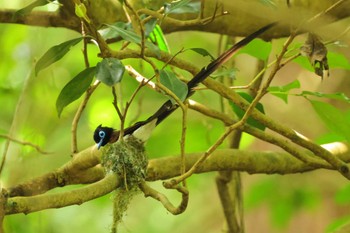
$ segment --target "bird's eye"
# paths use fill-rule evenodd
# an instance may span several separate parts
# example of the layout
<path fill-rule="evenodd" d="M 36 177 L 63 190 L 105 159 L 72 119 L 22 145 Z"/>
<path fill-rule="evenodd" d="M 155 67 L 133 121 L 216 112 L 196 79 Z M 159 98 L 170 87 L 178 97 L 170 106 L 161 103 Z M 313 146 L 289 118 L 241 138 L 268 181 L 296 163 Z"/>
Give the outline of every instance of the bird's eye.
<path fill-rule="evenodd" d="M 104 131 L 100 131 L 99 133 L 99 137 L 102 138 L 104 138 L 106 134 Z"/>

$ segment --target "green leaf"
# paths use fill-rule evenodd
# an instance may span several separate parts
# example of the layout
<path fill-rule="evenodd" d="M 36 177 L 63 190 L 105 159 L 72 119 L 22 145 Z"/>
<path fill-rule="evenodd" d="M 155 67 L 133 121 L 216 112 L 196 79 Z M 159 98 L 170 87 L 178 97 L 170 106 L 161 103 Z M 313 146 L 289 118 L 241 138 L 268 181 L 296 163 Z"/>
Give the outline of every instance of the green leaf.
<path fill-rule="evenodd" d="M 282 99 L 285 103 L 288 103 L 288 99 L 289 91 L 293 89 L 300 88 L 300 83 L 298 80 L 294 80 L 294 81 L 283 86 L 272 86 L 268 88 L 269 93 L 277 97 Z"/>
<path fill-rule="evenodd" d="M 247 121 L 247 124 L 253 127 L 257 128 L 261 130 L 265 130 L 266 127 L 262 124 L 251 117 L 249 117 Z M 235 105 L 234 103 L 230 102 L 230 104 L 233 109 L 233 110 L 239 119 L 242 119 L 245 113 L 242 109 Z M 253 97 L 251 97 L 248 93 L 242 92 L 238 92 L 238 94 L 250 103 L 253 101 Z M 260 103 L 258 103 L 255 108 L 256 109 L 262 113 L 265 113 L 263 105 Z"/>
<path fill-rule="evenodd" d="M 160 73 L 160 80 L 161 84 L 168 88 L 171 91 L 182 101 L 184 101 L 187 97 L 188 92 L 188 88 L 186 84 L 177 78 L 175 74 L 173 72 L 166 70 L 160 70 L 159 75 Z"/>
<path fill-rule="evenodd" d="M 46 5 L 52 1 L 44 0 L 36 0 L 25 7 L 15 12 L 14 17 L 15 19 L 19 16 L 28 14 L 29 13 L 36 7 L 42 6 Z"/>
<path fill-rule="evenodd" d="M 327 56 L 328 60 L 328 64 L 330 68 L 340 68 L 349 70 L 350 68 L 350 64 L 348 59 L 342 53 L 328 52 Z"/>
<path fill-rule="evenodd" d="M 121 81 L 122 78 L 125 70 L 125 68 L 121 61 L 115 58 L 106 58 L 97 64 L 96 71 L 96 79 L 104 83 L 109 86 L 112 86 Z"/>
<path fill-rule="evenodd" d="M 75 13 L 77 17 L 78 15 L 78 17 L 83 19 L 87 22 L 90 23 L 90 20 L 88 16 L 87 15 L 87 11 L 86 6 L 82 3 L 76 4 L 75 2 Z"/>
<path fill-rule="evenodd" d="M 330 69 L 338 68 L 350 70 L 350 65 L 349 61 L 343 54 L 339 53 L 332 52 L 328 52 L 327 55 L 328 64 Z M 307 58 L 303 56 L 299 56 L 299 57 L 293 60 L 295 62 L 301 66 L 303 68 L 309 71 L 314 72 L 314 69 Z"/>
<path fill-rule="evenodd" d="M 319 92 L 303 91 L 303 92 L 299 94 L 294 94 L 297 96 L 304 96 L 302 97 L 312 96 L 326 98 L 338 100 L 344 101 L 350 103 L 350 98 L 348 97 L 343 93 L 323 93 Z"/>
<path fill-rule="evenodd" d="M 157 23 L 154 28 L 152 32 L 149 36 L 152 42 L 153 41 L 158 46 L 161 51 L 169 52 L 169 48 L 167 42 L 160 26 Z"/>
<path fill-rule="evenodd" d="M 268 58 L 270 54 L 272 48 L 272 44 L 269 42 L 264 41 L 260 39 L 254 39 L 254 40 L 249 43 L 249 44 L 245 46 L 237 52 L 237 54 L 241 54 L 243 53 L 248 54 L 254 57 L 263 61 L 267 61 Z"/>
<path fill-rule="evenodd" d="M 350 223 L 350 216 L 348 215 L 346 215 L 342 217 L 338 217 L 330 223 L 327 227 L 325 231 L 325 233 L 337 233 L 335 232 L 343 233 L 348 231 L 345 231 L 345 230 Z"/>
<path fill-rule="evenodd" d="M 92 67 L 84 70 L 77 75 L 70 81 L 64 86 L 57 99 L 56 103 L 56 107 L 58 114 L 59 118 L 64 108 L 71 103 L 80 97 L 89 87 L 92 81 L 95 74 L 95 68 L 97 67 Z"/>
<path fill-rule="evenodd" d="M 164 4 L 164 12 L 166 15 L 172 13 L 177 14 L 192 13 L 196 13 L 200 12 L 200 2 L 191 2 L 191 0 L 183 0 L 181 1 L 175 1 L 169 4 L 168 3 Z"/>
<path fill-rule="evenodd" d="M 154 31 L 157 24 L 158 20 L 157 18 L 153 18 L 149 20 L 144 24 L 144 32 L 146 37 L 149 37 L 153 31 Z M 140 19 L 143 19 L 147 17 L 143 15 L 141 16 L 142 18 Z"/>
<path fill-rule="evenodd" d="M 99 31 L 103 38 L 107 40 L 107 39 L 118 38 L 116 37 L 121 37 L 117 31 L 109 27 L 106 27 L 99 30 Z M 113 23 L 112 25 L 119 28 L 123 28 L 124 29 L 128 27 L 128 24 L 124 22 L 115 22 L 117 23 Z"/>
<path fill-rule="evenodd" d="M 349 204 L 350 202 L 350 185 L 345 185 L 345 186 L 341 188 L 341 189 L 336 192 L 335 199 L 336 203 L 341 204 Z"/>
<path fill-rule="evenodd" d="M 107 24 L 107 26 L 116 31 L 123 39 L 133 43 L 140 44 L 141 44 L 141 37 L 134 32 L 132 31 L 126 30 L 123 28 L 113 25 L 111 25 Z M 159 57 L 160 57 L 160 51 L 158 47 L 149 41 L 145 41 L 145 46 L 148 48 Z"/>
<path fill-rule="evenodd" d="M 298 57 L 294 59 L 293 58 L 293 62 L 297 63 L 298 64 L 303 68 L 311 72 L 314 72 L 314 69 L 310 63 L 310 62 L 307 58 L 303 56 L 300 56 Z"/>
<path fill-rule="evenodd" d="M 327 103 L 318 101 L 311 100 L 309 99 L 310 102 L 318 115 L 323 121 L 326 125 L 329 130 L 338 135 L 343 137 L 346 140 L 350 142 L 350 124 L 344 113 L 339 110 L 333 106 Z"/>
<path fill-rule="evenodd" d="M 191 50 L 203 56 L 203 57 L 208 56 L 213 60 L 215 60 L 215 59 L 206 49 L 200 48 L 190 48 L 190 50 Z"/>
<path fill-rule="evenodd" d="M 36 75 L 43 69 L 47 67 L 57 61 L 61 59 L 70 49 L 73 46 L 80 42 L 83 38 L 81 36 L 80 38 L 76 38 L 62 43 L 58 45 L 51 47 L 38 61 L 35 67 L 35 73 Z"/>

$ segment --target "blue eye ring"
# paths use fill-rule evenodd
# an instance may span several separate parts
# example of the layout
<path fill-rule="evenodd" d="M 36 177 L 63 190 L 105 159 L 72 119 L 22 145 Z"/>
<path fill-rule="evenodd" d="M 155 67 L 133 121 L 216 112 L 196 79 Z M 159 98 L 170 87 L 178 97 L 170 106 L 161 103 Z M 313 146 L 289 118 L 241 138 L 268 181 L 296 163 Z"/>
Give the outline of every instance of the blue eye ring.
<path fill-rule="evenodd" d="M 107 135 L 106 134 L 104 131 L 100 131 L 99 133 L 99 137 L 102 138 L 103 138 Z"/>

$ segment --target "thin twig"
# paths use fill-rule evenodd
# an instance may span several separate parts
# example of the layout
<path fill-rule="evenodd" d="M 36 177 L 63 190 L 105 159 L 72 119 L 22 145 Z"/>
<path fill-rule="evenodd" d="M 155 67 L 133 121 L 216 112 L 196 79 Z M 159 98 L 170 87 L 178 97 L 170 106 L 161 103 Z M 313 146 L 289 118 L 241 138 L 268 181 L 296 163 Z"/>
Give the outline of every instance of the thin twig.
<path fill-rule="evenodd" d="M 52 152 L 47 152 L 40 148 L 41 147 L 37 145 L 30 142 L 24 141 L 19 140 L 9 136 L 10 135 L 0 134 L 0 137 L 4 138 L 15 143 L 21 144 L 21 145 L 33 147 L 35 150 L 42 154 L 49 154 Z"/>
<path fill-rule="evenodd" d="M 187 102 L 183 111 L 182 118 L 182 130 L 180 143 L 181 155 L 182 164 L 181 167 L 181 174 L 184 174 L 186 170 L 186 166 L 185 147 L 186 138 L 187 124 L 187 111 L 188 107 Z M 186 183 L 184 179 L 183 184 L 183 186 L 186 187 Z"/>
<path fill-rule="evenodd" d="M 72 155 L 73 155 L 78 152 L 77 139 L 77 129 L 79 121 L 88 101 L 90 97 L 93 92 L 97 87 L 99 83 L 98 81 L 97 83 L 89 87 L 85 94 L 84 98 L 79 107 L 73 119 L 71 127 L 72 138 L 71 141 L 71 151 Z M 84 35 L 83 44 L 83 48 L 82 50 L 85 64 L 85 68 L 87 68 L 90 66 L 89 63 L 87 47 L 88 41 L 89 40 L 86 36 L 85 26 L 84 25 L 83 20 L 81 23 L 82 33 L 83 37 Z"/>
<path fill-rule="evenodd" d="M 84 98 L 80 104 L 76 113 L 73 119 L 71 128 L 72 136 L 72 140 L 71 144 L 72 148 L 71 150 L 72 154 L 73 155 L 78 152 L 77 141 L 77 127 L 82 114 L 92 94 L 96 89 L 100 83 L 100 81 L 96 81 L 93 85 L 89 87 L 85 94 Z"/>
<path fill-rule="evenodd" d="M 138 26 L 139 26 L 141 38 L 141 57 L 144 57 L 145 43 L 146 40 L 145 35 L 144 27 L 143 26 L 140 18 L 138 14 L 133 7 L 129 4 L 127 0 L 123 1 L 126 7 L 130 10 L 134 17 Z M 133 29 L 136 31 L 136 28 Z M 135 23 L 134 25 L 136 25 Z"/>
<path fill-rule="evenodd" d="M 23 87 L 18 100 L 16 106 L 12 121 L 11 125 L 8 132 L 8 137 L 5 143 L 0 168 L 0 176 L 1 176 L 5 163 L 7 155 L 11 140 L 8 139 L 11 138 L 15 127 L 17 123 L 18 118 L 20 109 L 22 107 L 22 103 L 25 97 L 25 94 L 29 85 L 30 78 L 32 74 L 32 71 L 29 71 L 24 81 Z"/>
<path fill-rule="evenodd" d="M 148 186 L 146 182 L 141 182 L 139 186 L 139 187 L 146 197 L 151 197 L 157 200 L 162 203 L 162 204 L 168 211 L 174 215 L 177 215 L 182 213 L 186 210 L 188 203 L 189 198 L 189 194 L 188 190 L 184 187 L 178 185 L 175 189 L 182 194 L 182 198 L 181 202 L 178 207 L 175 207 L 168 199 L 165 195 L 152 188 Z"/>
<path fill-rule="evenodd" d="M 307 23 L 311 23 L 311 22 L 316 20 L 318 18 L 324 15 L 325 15 L 335 8 L 342 4 L 343 3 L 347 1 L 348 0 L 341 0 L 337 1 L 337 2 L 333 4 L 325 10 L 317 14 L 308 20 L 307 19 Z"/>
<path fill-rule="evenodd" d="M 113 105 L 115 109 L 116 110 L 118 115 L 121 122 L 120 125 L 121 125 L 120 130 L 120 134 L 119 139 L 122 139 L 124 134 L 124 129 L 125 117 L 119 107 L 118 104 L 117 96 L 116 91 L 114 86 L 112 86 L 113 103 Z"/>

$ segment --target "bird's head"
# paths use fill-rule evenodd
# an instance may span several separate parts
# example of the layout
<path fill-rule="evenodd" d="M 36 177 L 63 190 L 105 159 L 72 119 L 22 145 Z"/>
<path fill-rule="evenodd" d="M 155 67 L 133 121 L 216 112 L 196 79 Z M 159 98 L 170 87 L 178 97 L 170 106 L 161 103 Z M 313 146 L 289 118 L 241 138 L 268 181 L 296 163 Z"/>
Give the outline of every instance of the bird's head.
<path fill-rule="evenodd" d="M 94 134 L 94 140 L 97 144 L 97 146 L 98 150 L 101 146 L 105 146 L 110 140 L 112 136 L 114 130 L 112 129 L 114 128 L 106 127 L 102 127 L 102 125 L 100 125 L 95 129 Z"/>

